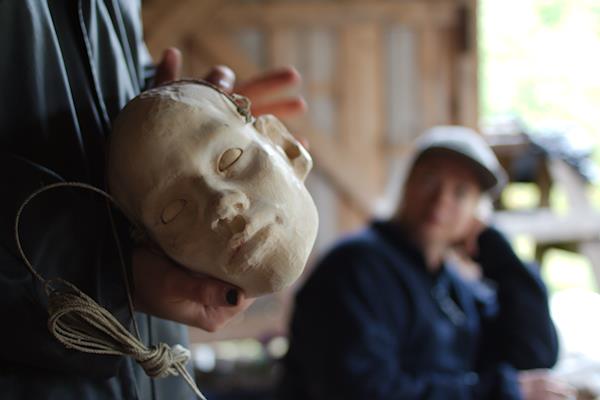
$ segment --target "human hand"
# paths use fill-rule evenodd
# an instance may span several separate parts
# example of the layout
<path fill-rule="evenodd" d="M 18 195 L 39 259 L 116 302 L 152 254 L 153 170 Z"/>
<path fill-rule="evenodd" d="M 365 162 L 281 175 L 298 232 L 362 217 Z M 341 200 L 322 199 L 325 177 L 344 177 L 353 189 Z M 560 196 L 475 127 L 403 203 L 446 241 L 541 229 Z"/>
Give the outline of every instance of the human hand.
<path fill-rule="evenodd" d="M 464 250 L 469 257 L 474 258 L 478 255 L 479 250 L 478 245 L 478 240 L 481 233 L 487 228 L 487 224 L 478 218 L 474 217 L 468 226 L 462 244 Z"/>
<path fill-rule="evenodd" d="M 466 221 L 456 233 L 455 231 L 455 238 L 452 244 L 452 249 L 463 258 L 468 259 L 473 259 L 477 257 L 479 252 L 478 239 L 482 232 L 486 229 L 488 225 L 480 219 L 475 216 L 469 221 Z"/>
<path fill-rule="evenodd" d="M 275 69 L 269 70 L 262 74 L 236 84 L 233 91 L 250 99 L 252 103 L 251 113 L 256 116 L 268 114 L 274 115 L 280 118 L 299 115 L 306 111 L 306 104 L 304 100 L 301 96 L 297 95 L 280 98 L 273 98 L 273 96 L 285 91 L 297 85 L 301 82 L 301 77 L 297 70 L 292 67 L 288 66 Z"/>
<path fill-rule="evenodd" d="M 163 53 L 161 61 L 157 65 L 154 79 L 153 86 L 158 86 L 171 81 L 174 81 L 180 78 L 182 63 L 182 56 L 180 50 L 174 47 L 166 49 Z"/>
<path fill-rule="evenodd" d="M 248 80 L 236 83 L 236 78 L 234 72 L 226 66 L 220 65 L 212 68 L 203 79 L 219 87 L 226 92 L 234 92 L 249 98 L 252 104 L 251 109 L 253 115 L 257 116 L 267 114 L 272 114 L 278 117 L 296 116 L 306 111 L 306 104 L 303 98 L 297 95 L 283 97 L 273 97 L 300 83 L 301 79 L 300 74 L 292 67 L 284 67 L 270 70 Z M 157 67 L 154 85 L 159 85 L 171 81 L 179 79 L 182 62 L 181 52 L 175 48 L 167 48 L 163 54 L 162 58 Z"/>
<path fill-rule="evenodd" d="M 525 400 L 555 400 L 564 399 L 575 400 L 576 394 L 575 389 L 566 383 L 552 376 L 548 370 L 529 370 L 519 372 L 518 379 L 521 392 Z"/>
<path fill-rule="evenodd" d="M 242 290 L 224 282 L 208 277 L 201 277 L 193 276 L 184 269 L 175 264 L 157 250 L 147 246 L 142 246 L 134 249 L 132 259 L 132 272 L 135 289 L 134 298 L 135 309 L 162 318 L 171 320 L 212 332 L 220 328 L 236 315 L 244 310 L 252 304 L 253 299 L 246 299 Z"/>

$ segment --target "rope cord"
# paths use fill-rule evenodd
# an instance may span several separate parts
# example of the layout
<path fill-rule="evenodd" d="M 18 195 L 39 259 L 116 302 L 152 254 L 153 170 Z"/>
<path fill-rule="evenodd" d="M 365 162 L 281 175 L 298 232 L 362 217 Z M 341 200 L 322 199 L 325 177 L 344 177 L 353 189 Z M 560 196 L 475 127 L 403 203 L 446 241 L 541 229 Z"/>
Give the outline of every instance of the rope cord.
<path fill-rule="evenodd" d="M 141 342 L 139 332 L 136 325 L 136 336 L 132 335 L 110 312 L 101 306 L 71 283 L 60 278 L 46 279 L 37 272 L 25 254 L 20 240 L 19 227 L 23 210 L 34 198 L 46 191 L 61 187 L 74 187 L 89 190 L 101 195 L 108 201 L 116 205 L 116 201 L 109 194 L 98 188 L 87 184 L 76 182 L 61 182 L 42 187 L 31 194 L 19 207 L 15 220 L 15 238 L 18 251 L 27 268 L 34 277 L 42 283 L 49 302 L 48 310 L 49 314 L 48 327 L 53 336 L 68 348 L 88 353 L 108 355 L 130 356 L 143 368 L 147 375 L 153 378 L 159 378 L 171 375 L 180 375 L 200 399 L 206 399 L 185 367 L 191 356 L 190 351 L 179 344 L 172 347 L 164 343 L 148 347 Z M 122 250 L 118 238 L 115 222 L 110 207 L 108 209 L 112 228 L 117 244 L 117 248 L 125 279 L 129 310 L 135 323 L 133 303 Z"/>

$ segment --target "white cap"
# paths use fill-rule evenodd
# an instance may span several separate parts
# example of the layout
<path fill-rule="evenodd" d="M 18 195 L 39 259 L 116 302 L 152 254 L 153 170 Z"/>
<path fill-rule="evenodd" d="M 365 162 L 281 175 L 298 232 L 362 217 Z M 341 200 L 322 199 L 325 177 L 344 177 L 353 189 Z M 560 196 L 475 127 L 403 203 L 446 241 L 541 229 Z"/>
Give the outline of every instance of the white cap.
<path fill-rule="evenodd" d="M 461 156 L 472 163 L 479 175 L 483 191 L 489 192 L 498 193 L 507 182 L 507 176 L 491 148 L 481 135 L 469 128 L 458 126 L 436 126 L 426 131 L 425 133 L 418 137 L 415 143 L 415 151 L 414 160 L 415 162 L 425 154 L 433 150 L 443 150 L 452 152 Z"/>

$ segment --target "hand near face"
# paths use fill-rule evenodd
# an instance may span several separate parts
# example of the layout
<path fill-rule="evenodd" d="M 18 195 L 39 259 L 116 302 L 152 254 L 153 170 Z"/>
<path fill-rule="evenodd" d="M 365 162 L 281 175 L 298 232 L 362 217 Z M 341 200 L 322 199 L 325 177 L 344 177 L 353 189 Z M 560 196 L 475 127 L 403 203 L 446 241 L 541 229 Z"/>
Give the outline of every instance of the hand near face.
<path fill-rule="evenodd" d="M 477 217 L 474 217 L 469 224 L 464 235 L 464 239 L 457 245 L 462 248 L 469 257 L 473 258 L 477 257 L 479 249 L 478 248 L 478 239 L 481 233 L 486 229 L 487 225 Z"/>
<path fill-rule="evenodd" d="M 571 399 L 575 400 L 576 396 L 574 388 L 562 381 L 554 377 L 546 370 L 532 370 L 520 372 L 518 378 L 522 395 L 525 400 L 548 400 Z"/>
<path fill-rule="evenodd" d="M 134 302 L 136 310 L 156 316 L 199 328 L 212 332 L 221 327 L 236 315 L 251 305 L 253 299 L 246 299 L 243 292 L 238 288 L 213 278 L 192 276 L 188 271 L 176 265 L 165 256 L 148 246 L 135 248 L 133 253 L 132 268 L 135 289 Z"/>

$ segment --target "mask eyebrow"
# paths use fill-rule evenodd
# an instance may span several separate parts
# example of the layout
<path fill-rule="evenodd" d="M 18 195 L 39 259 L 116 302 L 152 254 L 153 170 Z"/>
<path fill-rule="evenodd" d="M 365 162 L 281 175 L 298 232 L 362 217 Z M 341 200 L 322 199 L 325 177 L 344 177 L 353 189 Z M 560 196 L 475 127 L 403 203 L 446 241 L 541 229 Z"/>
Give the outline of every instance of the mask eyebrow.
<path fill-rule="evenodd" d="M 221 125 L 225 125 L 218 122 L 218 121 L 214 120 L 202 123 L 198 129 L 197 135 L 205 135 L 213 132 L 217 130 Z"/>

